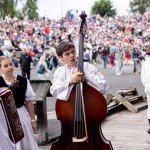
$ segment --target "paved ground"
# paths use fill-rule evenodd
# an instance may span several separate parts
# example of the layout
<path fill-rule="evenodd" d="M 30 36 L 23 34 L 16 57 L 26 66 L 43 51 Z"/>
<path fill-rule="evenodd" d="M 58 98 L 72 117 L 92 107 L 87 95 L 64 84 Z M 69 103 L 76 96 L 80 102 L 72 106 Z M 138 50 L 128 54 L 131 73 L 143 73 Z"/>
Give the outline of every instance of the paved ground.
<path fill-rule="evenodd" d="M 104 69 L 102 64 L 99 63 L 94 65 L 100 70 L 107 80 L 110 86 L 110 91 L 109 89 L 108 93 L 111 91 L 116 91 L 122 88 L 129 87 L 136 87 L 138 92 L 141 94 L 145 95 L 144 92 L 143 87 L 141 83 L 140 76 L 140 74 L 133 74 L 133 68 L 132 64 L 128 65 L 124 65 L 122 69 L 122 75 L 118 76 L 115 75 L 115 69 L 111 69 L 111 68 Z M 49 128 L 48 129 L 50 137 L 54 138 L 60 134 L 60 125 L 59 121 L 56 120 L 55 111 L 55 100 L 53 99 L 48 98 L 47 101 L 48 120 L 48 124 Z M 37 73 L 36 75 L 35 69 L 32 69 L 31 74 L 31 79 L 36 79 L 37 77 Z M 50 144 L 43 146 L 39 146 L 40 150 L 47 150 L 50 148 Z M 19 69 L 17 72 L 20 73 Z"/>

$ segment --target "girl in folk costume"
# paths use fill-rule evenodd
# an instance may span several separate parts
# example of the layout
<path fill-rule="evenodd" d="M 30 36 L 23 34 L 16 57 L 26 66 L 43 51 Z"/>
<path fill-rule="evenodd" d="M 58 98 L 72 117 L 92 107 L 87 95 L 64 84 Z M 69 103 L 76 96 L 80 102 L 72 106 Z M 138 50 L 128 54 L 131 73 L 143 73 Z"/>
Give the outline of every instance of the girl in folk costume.
<path fill-rule="evenodd" d="M 12 92 L 17 109 L 18 114 L 20 119 L 24 134 L 24 137 L 18 142 L 15 145 L 10 141 L 9 136 L 7 124 L 5 118 L 4 113 L 1 113 L 0 118 L 0 130 L 3 131 L 5 136 L 7 139 L 7 144 L 6 142 L 5 146 L 8 146 L 10 142 L 10 146 L 15 147 L 16 150 L 38 150 L 38 147 L 34 137 L 33 130 L 34 129 L 38 128 L 37 127 L 35 119 L 34 106 L 33 108 L 32 100 L 35 95 L 31 86 L 29 80 L 22 76 L 14 74 L 14 69 L 12 63 L 12 61 L 8 58 L 4 56 L 0 56 L 0 71 L 2 74 L 0 77 L 0 87 L 1 89 L 5 87 L 7 87 L 12 84 L 12 81 L 17 80 L 19 81 L 18 85 L 12 88 Z M 2 146 L 0 143 L 0 150 L 3 149 L 2 147 L 4 144 Z M 0 111 L 2 112 L 2 109 L 0 105 Z M 9 148 L 8 150 L 13 150 L 13 148 Z M 0 137 L 2 140 L 1 135 L 2 133 L 0 133 Z"/>

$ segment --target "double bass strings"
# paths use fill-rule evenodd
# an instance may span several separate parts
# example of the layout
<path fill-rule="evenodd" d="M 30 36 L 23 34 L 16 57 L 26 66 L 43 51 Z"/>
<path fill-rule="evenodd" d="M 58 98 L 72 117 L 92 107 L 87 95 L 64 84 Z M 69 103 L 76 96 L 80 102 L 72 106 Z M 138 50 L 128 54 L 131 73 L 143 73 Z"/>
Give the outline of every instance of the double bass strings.
<path fill-rule="evenodd" d="M 86 125 L 85 112 L 84 105 L 83 90 L 83 85 L 81 81 L 80 83 L 76 84 L 76 91 L 75 106 L 75 111 L 74 126 L 74 135 L 73 142 L 82 142 L 86 140 L 87 140 L 87 129 Z"/>

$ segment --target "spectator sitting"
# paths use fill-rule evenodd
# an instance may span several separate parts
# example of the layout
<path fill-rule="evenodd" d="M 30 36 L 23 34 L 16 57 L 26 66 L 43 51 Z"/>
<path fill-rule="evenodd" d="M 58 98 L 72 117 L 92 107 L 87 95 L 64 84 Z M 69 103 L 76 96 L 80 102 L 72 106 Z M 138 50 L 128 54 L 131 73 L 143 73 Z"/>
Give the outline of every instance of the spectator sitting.
<path fill-rule="evenodd" d="M 2 46 L 1 48 L 2 52 L 4 55 L 5 56 L 9 58 L 11 58 L 12 54 L 12 53 L 5 48 L 5 46 Z"/>
<path fill-rule="evenodd" d="M 36 65 L 39 60 L 36 56 L 31 47 L 29 47 L 27 51 L 28 55 L 30 55 L 32 59 L 34 67 Z"/>
<path fill-rule="evenodd" d="M 43 54 L 40 58 L 40 59 L 36 66 L 36 70 L 38 75 L 38 79 L 42 80 L 46 80 L 48 75 L 49 75 L 49 71 L 47 67 L 47 64 L 45 60 L 45 54 Z"/>

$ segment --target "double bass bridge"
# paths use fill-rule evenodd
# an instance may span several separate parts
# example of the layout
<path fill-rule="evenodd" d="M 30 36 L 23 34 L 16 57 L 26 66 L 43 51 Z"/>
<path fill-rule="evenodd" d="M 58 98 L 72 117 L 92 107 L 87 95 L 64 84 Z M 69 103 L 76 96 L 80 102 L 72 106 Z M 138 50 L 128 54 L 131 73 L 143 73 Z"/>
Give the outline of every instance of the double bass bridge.
<path fill-rule="evenodd" d="M 72 138 L 72 142 L 76 143 L 83 142 L 87 141 L 87 137 L 80 138 L 74 137 Z"/>

